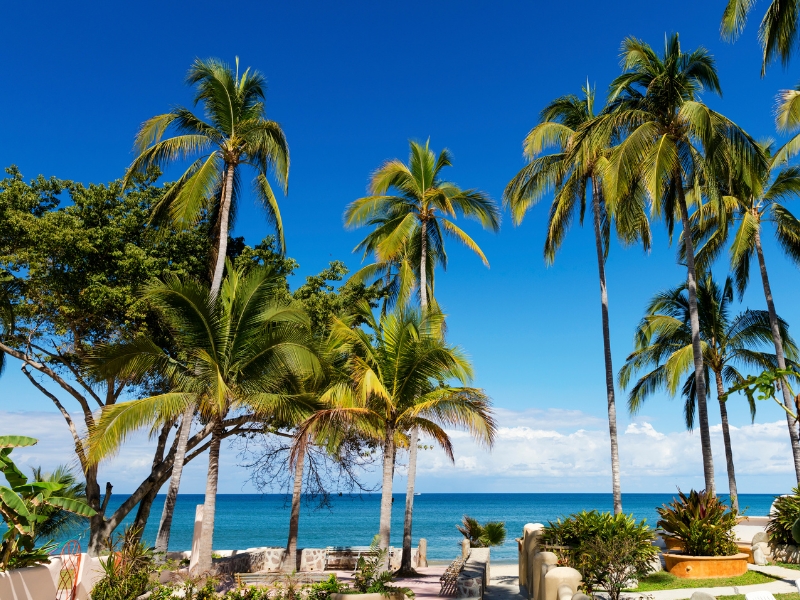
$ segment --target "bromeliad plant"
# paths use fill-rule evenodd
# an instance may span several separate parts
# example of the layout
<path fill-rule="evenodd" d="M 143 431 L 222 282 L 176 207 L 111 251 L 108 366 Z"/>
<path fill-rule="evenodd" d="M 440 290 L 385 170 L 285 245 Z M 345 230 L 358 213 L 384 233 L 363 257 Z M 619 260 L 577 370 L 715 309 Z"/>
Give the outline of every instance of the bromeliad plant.
<path fill-rule="evenodd" d="M 730 556 L 738 552 L 733 529 L 737 522 L 737 511 L 731 509 L 711 491 L 698 491 L 691 490 L 688 496 L 679 491 L 679 498 L 675 499 L 668 505 L 656 508 L 661 518 L 657 523 L 658 527 L 668 532 L 683 543 L 685 551 L 691 556 Z"/>
<path fill-rule="evenodd" d="M 3 536 L 0 545 L 0 571 L 49 562 L 49 553 L 55 546 L 51 541 L 36 549 L 35 544 L 38 529 L 52 514 L 54 509 L 67 511 L 83 517 L 90 517 L 96 514 L 94 510 L 79 500 L 62 497 L 57 494 L 66 486 L 56 481 L 39 481 L 29 482 L 10 457 L 13 448 L 31 446 L 38 442 L 35 438 L 20 436 L 0 436 L 0 468 L 8 484 L 7 486 L 0 485 L 0 514 L 8 528 Z"/>

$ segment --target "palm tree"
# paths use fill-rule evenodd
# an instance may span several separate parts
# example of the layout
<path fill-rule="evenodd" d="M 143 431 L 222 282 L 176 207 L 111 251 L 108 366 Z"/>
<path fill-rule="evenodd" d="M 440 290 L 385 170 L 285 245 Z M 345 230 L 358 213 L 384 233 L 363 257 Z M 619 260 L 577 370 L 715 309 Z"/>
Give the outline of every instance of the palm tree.
<path fill-rule="evenodd" d="M 611 353 L 605 263 L 609 248 L 609 221 L 613 216 L 608 209 L 602 187 L 602 171 L 607 161 L 608 142 L 599 144 L 586 135 L 594 120 L 594 90 L 586 85 L 581 96 L 568 95 L 557 98 L 545 107 L 540 114 L 540 123 L 529 132 L 524 141 L 524 153 L 528 163 L 508 184 L 504 193 L 504 203 L 510 207 L 514 223 L 519 224 L 527 213 L 547 192 L 554 191 L 544 251 L 546 262 L 551 265 L 577 211 L 582 226 L 586 205 L 586 189 L 591 186 L 592 210 L 600 289 L 602 328 L 604 349 L 605 377 L 611 450 L 612 486 L 615 515 L 622 512 L 621 486 L 613 367 Z M 631 214 L 630 223 L 636 223 L 624 236 L 629 240 L 639 236 L 649 248 L 649 227 L 637 195 L 632 195 L 633 202 L 619 203 L 620 210 Z M 543 153 L 548 148 L 555 149 L 552 153 Z"/>
<path fill-rule="evenodd" d="M 785 165 L 786 160 L 793 154 L 794 139 L 773 153 L 770 144 L 761 146 L 768 159 L 767 167 L 732 179 L 721 204 L 708 204 L 695 214 L 695 227 L 697 239 L 705 242 L 698 252 L 698 263 L 702 268 L 710 264 L 724 248 L 727 235 L 732 232 L 734 237 L 729 249 L 731 265 L 738 294 L 742 296 L 749 282 L 750 266 L 754 253 L 757 258 L 770 321 L 771 338 L 775 348 L 776 364 L 779 369 L 786 370 L 786 354 L 783 335 L 775 307 L 761 240 L 763 223 L 773 223 L 778 243 L 793 261 L 800 264 L 800 223 L 785 206 L 785 202 L 800 195 L 800 167 Z M 797 480 L 800 484 L 800 441 L 797 428 L 797 420 L 787 413 L 787 420 Z M 791 411 L 795 403 L 787 386 L 782 386 L 784 405 Z"/>
<path fill-rule="evenodd" d="M 760 345 L 772 342 L 770 316 L 767 311 L 746 310 L 732 318 L 733 280 L 728 276 L 721 288 L 709 273 L 700 279 L 698 287 L 698 309 L 705 370 L 713 373 L 719 403 L 730 493 L 733 505 L 738 511 L 738 499 L 727 412 L 727 387 L 744 382 L 740 368 L 773 369 L 776 364 L 776 355 L 756 350 Z M 627 387 L 636 373 L 646 370 L 629 391 L 628 406 L 631 414 L 638 413 L 647 397 L 662 389 L 673 396 L 680 390 L 685 399 L 684 412 L 687 429 L 693 429 L 697 397 L 695 381 L 691 368 L 692 336 L 686 283 L 658 294 L 652 299 L 635 333 L 635 349 L 619 372 L 620 386 Z M 786 323 L 779 319 L 780 329 L 791 357 L 796 358 L 796 348 L 792 339 L 788 336 Z M 755 414 L 755 405 L 751 402 L 751 414 Z"/>
<path fill-rule="evenodd" d="M 763 49 L 761 76 L 765 75 L 768 64 L 779 58 L 784 66 L 788 65 L 789 60 L 798 42 L 798 19 L 800 19 L 800 3 L 796 0 L 772 0 L 767 8 L 759 27 L 758 37 Z M 748 15 L 755 4 L 755 0 L 728 0 L 721 22 L 721 30 L 723 37 L 729 40 L 736 40 L 744 29 L 746 25 Z"/>
<path fill-rule="evenodd" d="M 35 512 L 44 519 L 36 524 L 34 540 L 38 542 L 49 540 L 67 535 L 73 532 L 82 524 L 86 522 L 85 517 L 56 506 L 41 505 L 37 507 Z M 44 472 L 40 466 L 33 469 L 33 481 L 37 483 L 53 484 L 61 486 L 58 492 L 60 497 L 86 503 L 85 483 L 78 479 L 68 466 L 60 465 L 51 472 Z"/>
<path fill-rule="evenodd" d="M 192 226 L 205 214 L 211 213 L 216 244 L 211 261 L 211 294 L 219 293 L 225 265 L 229 232 L 236 214 L 241 186 L 240 166 L 248 165 L 255 170 L 254 191 L 265 208 L 267 217 L 276 227 L 282 251 L 285 247 L 280 211 L 268 178 L 271 172 L 286 194 L 289 174 L 289 152 L 284 133 L 279 125 L 265 117 L 265 79 L 259 72 L 248 69 L 240 76 L 236 57 L 236 72 L 218 59 L 196 60 L 187 74 L 187 83 L 196 86 L 195 105 L 203 104 L 205 119 L 198 117 L 189 108 L 177 107 L 167 113 L 153 117 L 142 124 L 136 137 L 135 146 L 139 154 L 128 170 L 123 182 L 125 189 L 135 173 L 145 171 L 152 165 L 163 166 L 180 159 L 197 156 L 187 170 L 154 207 L 152 220 L 155 225 L 164 222 L 177 226 Z M 172 516 L 181 479 L 189 433 L 194 414 L 188 410 L 181 417 L 174 465 L 157 537 L 156 551 L 167 552 Z M 171 128 L 176 135 L 164 139 L 165 132 Z"/>
<path fill-rule="evenodd" d="M 703 47 L 687 53 L 681 50 L 678 34 L 666 38 L 663 54 L 659 55 L 646 43 L 634 38 L 625 38 L 622 48 L 623 73 L 611 83 L 609 98 L 611 109 L 598 128 L 604 137 L 614 130 L 621 140 L 612 152 L 603 179 L 616 196 L 625 196 L 636 185 L 642 185 L 649 195 L 653 214 L 664 217 L 671 237 L 677 215 L 682 225 L 682 243 L 687 270 L 687 288 L 691 327 L 697 406 L 706 490 L 714 490 L 714 468 L 709 434 L 703 359 L 697 303 L 697 284 L 694 243 L 690 226 L 689 205 L 701 199 L 686 193 L 704 187 L 711 201 L 720 201 L 712 184 L 716 179 L 716 174 L 735 165 L 739 168 L 756 167 L 763 162 L 763 155 L 755 142 L 734 123 L 696 99 L 701 91 L 721 92 L 713 57 Z"/>
<path fill-rule="evenodd" d="M 457 427 L 469 431 L 478 441 L 490 446 L 495 437 L 495 426 L 489 400 L 481 390 L 464 386 L 454 386 L 440 383 L 455 380 L 464 385 L 472 378 L 472 368 L 461 350 L 446 344 L 441 336 L 445 318 L 440 312 L 430 310 L 423 312 L 400 308 L 376 320 L 367 302 L 360 302 L 352 315 L 366 322 L 372 333 L 350 326 L 348 320 L 334 319 L 331 335 L 347 353 L 347 366 L 351 381 L 333 384 L 321 399 L 328 407 L 316 413 L 298 428 L 298 439 L 303 440 L 312 434 L 319 440 L 340 439 L 344 432 L 355 431 L 379 440 L 383 447 L 382 491 L 379 532 L 380 548 L 388 549 L 390 540 L 393 476 L 397 444 L 410 446 L 411 441 L 404 433 L 416 429 L 433 438 L 453 461 L 453 446 L 443 427 Z"/>
<path fill-rule="evenodd" d="M 372 224 L 376 228 L 356 247 L 366 255 L 373 252 L 377 260 L 368 271 L 363 270 L 357 276 L 362 279 L 370 275 L 387 277 L 388 289 L 397 289 L 392 298 L 400 298 L 401 304 L 407 297 L 412 281 L 418 281 L 421 309 L 426 312 L 433 293 L 433 274 L 438 263 L 446 269 L 447 257 L 444 246 L 444 234 L 453 237 L 477 254 L 488 268 L 489 263 L 477 243 L 450 220 L 460 215 L 478 220 L 482 226 L 496 232 L 501 224 L 498 206 L 484 193 L 473 189 L 463 190 L 454 184 L 441 178 L 442 170 L 452 164 L 450 152 L 445 148 L 437 156 L 429 147 L 429 140 L 424 146 L 411 140 L 408 165 L 397 159 L 385 162 L 371 177 L 368 196 L 355 200 L 345 210 L 345 223 L 348 228 Z M 409 466 L 404 524 L 404 536 L 401 572 L 411 572 L 412 524 L 418 430 L 410 431 Z"/>
<path fill-rule="evenodd" d="M 207 212 L 213 215 L 216 249 L 213 261 L 211 290 L 215 293 L 219 291 L 224 271 L 229 230 L 236 214 L 241 188 L 241 166 L 250 166 L 255 172 L 253 190 L 264 206 L 268 220 L 275 226 L 282 251 L 285 247 L 280 211 L 268 178 L 271 173 L 286 194 L 289 174 L 289 151 L 285 136 L 279 124 L 265 118 L 265 78 L 260 72 L 247 69 L 240 76 L 237 57 L 235 73 L 228 64 L 215 59 L 196 59 L 187 75 L 187 84 L 196 86 L 195 105 L 203 104 L 205 119 L 197 116 L 189 109 L 181 106 L 143 122 L 136 137 L 134 146 L 139 154 L 129 168 L 123 183 L 126 188 L 134 173 L 142 172 L 152 165 L 161 167 L 177 160 L 196 157 L 187 170 L 155 206 L 152 219 L 154 223 L 167 222 L 177 226 L 192 226 Z M 163 138 L 169 128 L 175 132 L 175 136 Z"/>
<path fill-rule="evenodd" d="M 304 311 L 283 301 L 282 279 L 267 267 L 254 267 L 244 274 L 230 267 L 217 295 L 201 282 L 172 278 L 149 286 L 143 295 L 161 314 L 171 329 L 179 355 L 171 356 L 148 339 L 138 339 L 118 345 L 98 348 L 96 358 L 98 376 L 114 376 L 139 380 L 154 372 L 166 378 L 172 387 L 169 392 L 104 408 L 90 439 L 90 459 L 95 462 L 114 452 L 129 433 L 141 427 L 174 419 L 192 406 L 212 429 L 202 531 L 197 568 L 200 573 L 210 569 L 221 437 L 224 427 L 234 422 L 244 424 L 254 420 L 281 423 L 298 423 L 310 408 L 303 398 L 287 392 L 291 379 L 313 376 L 319 371 L 318 360 L 309 346 L 307 328 L 309 320 Z"/>

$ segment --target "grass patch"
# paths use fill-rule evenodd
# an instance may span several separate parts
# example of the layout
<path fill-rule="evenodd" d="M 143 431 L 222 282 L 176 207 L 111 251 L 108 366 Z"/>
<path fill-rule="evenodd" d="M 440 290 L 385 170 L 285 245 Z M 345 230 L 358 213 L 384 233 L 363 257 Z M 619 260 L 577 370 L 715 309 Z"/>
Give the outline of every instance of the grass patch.
<path fill-rule="evenodd" d="M 672 589 L 701 588 L 736 586 L 751 585 L 771 582 L 779 579 L 756 571 L 748 571 L 741 576 L 724 578 L 700 579 L 692 579 L 680 578 L 665 571 L 661 571 L 647 576 L 639 581 L 639 586 L 633 591 L 644 592 Z M 797 598 L 786 600 L 800 600 L 800 595 L 794 594 Z M 792 596 L 791 593 L 784 596 Z"/>
<path fill-rule="evenodd" d="M 772 563 L 768 563 L 772 566 L 777 566 L 790 569 L 796 570 L 800 570 L 800 564 L 789 563 L 777 562 L 770 562 Z"/>

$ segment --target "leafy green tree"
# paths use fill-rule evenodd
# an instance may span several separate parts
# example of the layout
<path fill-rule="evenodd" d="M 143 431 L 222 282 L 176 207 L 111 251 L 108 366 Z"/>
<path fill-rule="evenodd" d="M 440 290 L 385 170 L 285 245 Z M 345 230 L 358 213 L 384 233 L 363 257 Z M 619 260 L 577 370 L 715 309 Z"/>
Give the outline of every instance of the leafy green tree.
<path fill-rule="evenodd" d="M 730 493 L 733 507 L 738 510 L 738 497 L 729 428 L 727 409 L 728 387 L 741 383 L 745 379 L 740 369 L 759 369 L 770 368 L 776 364 L 776 355 L 758 350 L 761 345 L 772 342 L 770 316 L 767 311 L 746 310 L 736 315 L 731 315 L 731 304 L 733 300 L 733 280 L 728 276 L 721 288 L 709 273 L 698 281 L 698 308 L 701 342 L 706 373 L 713 373 L 719 403 Z M 647 398 L 661 389 L 673 396 L 680 391 L 685 399 L 684 410 L 686 426 L 691 430 L 694 426 L 697 401 L 695 381 L 692 370 L 692 338 L 687 288 L 686 283 L 658 294 L 650 302 L 635 334 L 635 349 L 619 372 L 620 386 L 627 387 L 638 372 L 645 371 L 630 390 L 628 404 L 631 414 L 638 412 Z M 785 322 L 778 319 L 780 330 L 791 358 L 796 358 L 797 350 Z M 751 402 L 751 413 L 755 415 L 755 404 Z"/>
<path fill-rule="evenodd" d="M 195 60 L 187 75 L 187 83 L 196 87 L 194 103 L 203 105 L 205 120 L 184 107 L 177 107 L 168 112 L 145 121 L 136 136 L 135 145 L 139 155 L 129 168 L 124 184 L 136 173 L 142 172 L 154 165 L 161 167 L 179 159 L 196 157 L 187 170 L 154 207 L 153 222 L 166 222 L 178 227 L 194 226 L 208 213 L 212 215 L 215 249 L 211 282 L 212 293 L 218 293 L 224 272 L 229 230 L 236 214 L 241 186 L 240 166 L 248 165 L 255 170 L 254 189 L 278 235 L 281 249 L 285 248 L 282 224 L 278 204 L 267 177 L 272 173 L 286 193 L 289 173 L 289 152 L 284 133 L 278 124 L 265 118 L 265 78 L 257 71 L 246 70 L 240 76 L 237 58 L 235 71 L 227 64 L 216 59 Z M 163 138 L 169 128 L 176 134 L 171 137 Z"/>
<path fill-rule="evenodd" d="M 721 93 L 714 58 L 703 48 L 683 53 L 677 33 L 666 38 L 664 52 L 659 55 L 646 43 L 635 38 L 625 38 L 622 48 L 623 73 L 611 83 L 609 99 L 612 107 L 596 128 L 602 140 L 613 134 L 621 140 L 612 152 L 603 179 L 615 197 L 624 197 L 640 184 L 647 191 L 654 215 L 664 217 L 671 237 L 676 217 L 680 219 L 682 230 L 681 244 L 685 253 L 697 405 L 706 490 L 714 490 L 714 472 L 707 415 L 706 388 L 697 304 L 697 283 L 694 242 L 690 224 L 689 206 L 701 200 L 693 195 L 704 186 L 711 201 L 719 202 L 714 185 L 718 174 L 736 169 L 756 168 L 765 161 L 758 145 L 736 124 L 696 99 L 700 90 Z"/>
<path fill-rule="evenodd" d="M 347 358 L 348 381 L 333 384 L 320 399 L 328 408 L 317 412 L 298 428 L 298 439 L 303 440 L 312 435 L 318 440 L 339 440 L 344 432 L 355 430 L 379 440 L 383 447 L 383 469 L 379 535 L 381 549 L 388 549 L 391 523 L 392 483 L 397 445 L 411 443 L 405 433 L 417 428 L 435 440 L 453 460 L 452 443 L 443 427 L 448 426 L 466 429 L 480 442 L 491 445 L 495 435 L 495 426 L 488 397 L 479 389 L 440 383 L 455 380 L 464 385 L 472 378 L 472 368 L 461 349 L 446 345 L 441 335 L 445 317 L 437 311 L 396 310 L 376 320 L 369 305 L 362 300 L 354 309 L 354 314 L 368 324 L 370 333 L 360 328 L 353 328 L 347 320 L 334 319 L 330 336 Z"/>
<path fill-rule="evenodd" d="M 549 192 L 554 191 L 544 249 L 545 261 L 552 264 L 577 211 L 582 226 L 586 207 L 586 191 L 591 188 L 591 206 L 599 277 L 607 402 L 611 449 L 612 485 L 615 515 L 622 512 L 622 506 L 614 379 L 611 351 L 605 264 L 609 250 L 610 222 L 615 221 L 622 238 L 629 243 L 638 237 L 649 247 L 650 238 L 648 222 L 644 212 L 640 194 L 631 194 L 628 201 L 616 203 L 619 215 L 628 226 L 620 228 L 620 220 L 610 211 L 603 192 L 602 173 L 608 162 L 610 138 L 599 142 L 586 134 L 596 117 L 594 110 L 595 92 L 587 85 L 580 95 L 561 96 L 550 103 L 540 113 L 540 123 L 529 132 L 524 141 L 524 152 L 528 163 L 508 184 L 504 193 L 504 202 L 511 210 L 514 223 L 519 224 L 530 209 Z M 552 147 L 552 153 L 544 153 Z"/>
<path fill-rule="evenodd" d="M 169 381 L 168 391 L 148 397 L 106 407 L 91 433 L 90 460 L 95 462 L 114 453 L 129 433 L 144 426 L 175 421 L 191 405 L 212 430 L 202 532 L 199 550 L 198 572 L 206 572 L 211 566 L 211 560 L 219 463 L 220 446 L 226 426 L 273 419 L 280 423 L 298 422 L 307 408 L 302 398 L 286 392 L 289 380 L 314 375 L 319 369 L 318 361 L 308 343 L 308 318 L 302 309 L 283 300 L 283 280 L 268 267 L 250 268 L 245 275 L 229 267 L 219 294 L 213 294 L 205 284 L 194 280 L 169 277 L 146 286 L 144 294 L 169 326 L 178 351 L 174 354 L 165 351 L 148 338 L 142 337 L 120 344 L 102 346 L 96 351 L 97 375 L 142 380 L 154 372 Z"/>
<path fill-rule="evenodd" d="M 474 240 L 451 220 L 460 215 L 478 220 L 484 228 L 497 231 L 500 225 L 500 213 L 496 204 L 484 193 L 473 189 L 463 190 L 453 183 L 442 179 L 442 169 L 452 165 L 450 152 L 445 149 L 437 156 L 429 147 L 429 140 L 424 146 L 411 140 L 408 165 L 397 159 L 387 161 L 372 175 L 369 186 L 370 195 L 353 201 L 345 210 L 345 224 L 349 227 L 371 225 L 376 227 L 357 247 L 366 254 L 373 253 L 377 260 L 370 273 L 362 272 L 359 277 L 385 276 L 390 296 L 400 300 L 401 307 L 409 296 L 413 281 L 418 281 L 421 309 L 426 311 L 433 294 L 433 276 L 437 263 L 446 268 L 447 257 L 444 246 L 444 234 L 453 237 L 477 254 L 488 267 L 488 262 L 483 252 Z M 411 572 L 411 555 L 413 503 L 417 456 L 418 431 L 413 429 L 409 443 L 409 470 L 407 487 L 401 572 Z"/>
<path fill-rule="evenodd" d="M 0 485 L 0 514 L 8 529 L 4 534 L 0 543 L 0 571 L 49 561 L 48 555 L 49 545 L 41 549 L 35 549 L 34 545 L 40 533 L 45 533 L 48 523 L 55 511 L 67 511 L 84 518 L 94 516 L 94 510 L 83 502 L 73 497 L 58 494 L 65 488 L 64 484 L 54 481 L 39 481 L 29 482 L 15 464 L 10 455 L 13 448 L 30 446 L 37 443 L 36 439 L 24 436 L 0 436 L 0 469 L 9 485 Z"/>
<path fill-rule="evenodd" d="M 739 295 L 743 295 L 749 281 L 752 258 L 757 258 L 775 352 L 777 369 L 787 369 L 787 351 L 783 334 L 784 330 L 776 310 L 762 244 L 762 232 L 764 224 L 772 224 L 776 240 L 787 256 L 796 264 L 800 264 L 800 223 L 785 204 L 800 195 L 800 167 L 786 165 L 785 159 L 792 154 L 791 141 L 772 154 L 771 145 L 762 146 L 768 161 L 766 168 L 751 171 L 740 177 L 731 178 L 721 203 L 708 203 L 693 215 L 695 237 L 704 242 L 698 253 L 698 265 L 704 269 L 724 250 L 728 235 L 732 237 L 729 249 L 730 265 Z M 798 437 L 797 420 L 787 413 L 787 420 L 797 480 L 800 484 L 800 442 Z M 795 402 L 787 386 L 782 386 L 784 406 L 790 409 Z"/>
<path fill-rule="evenodd" d="M 157 441 L 150 473 L 133 489 L 133 493 L 114 511 L 106 514 L 112 487 L 110 482 L 101 490 L 97 468 L 88 464 L 80 430 L 94 427 L 94 409 L 116 403 L 122 397 L 149 395 L 164 383 L 153 378 L 136 385 L 121 379 L 96 380 L 88 371 L 85 358 L 96 344 L 147 335 L 165 348 L 171 348 L 171 337 L 156 314 L 138 292 L 151 278 L 169 275 L 202 277 L 206 272 L 209 253 L 209 221 L 203 220 L 196 229 L 162 235 L 147 224 L 151 208 L 170 187 L 155 187 L 156 171 L 134 178 L 135 185 L 123 194 L 120 182 L 88 186 L 41 176 L 27 183 L 13 166 L 0 184 L 0 269 L 4 274 L 14 314 L 13 328 L 0 329 L 0 352 L 21 362 L 23 374 L 61 413 L 69 430 L 86 484 L 87 502 L 96 513 L 90 520 L 89 553 L 102 551 L 102 543 L 132 510 L 137 528 L 142 529 L 161 485 L 169 478 L 175 454 L 166 444 L 172 425 L 167 423 L 155 433 Z M 204 428 L 188 440 L 189 461 L 205 448 L 210 431 Z"/>
<path fill-rule="evenodd" d="M 761 73 L 762 77 L 766 74 L 767 65 L 779 58 L 786 67 L 798 42 L 798 20 L 800 16 L 800 3 L 795 0 L 771 0 L 759 27 L 758 37 L 762 47 L 763 53 Z M 722 17 L 721 28 L 723 37 L 729 40 L 736 40 L 745 28 L 748 16 L 756 3 L 755 0 L 728 0 Z"/>

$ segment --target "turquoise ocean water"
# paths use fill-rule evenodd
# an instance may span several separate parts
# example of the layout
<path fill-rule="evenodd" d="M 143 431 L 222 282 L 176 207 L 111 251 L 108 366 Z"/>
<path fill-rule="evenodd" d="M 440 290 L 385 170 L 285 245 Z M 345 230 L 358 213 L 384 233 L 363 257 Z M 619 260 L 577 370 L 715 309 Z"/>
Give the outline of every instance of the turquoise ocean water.
<path fill-rule="evenodd" d="M 452 560 L 458 554 L 461 536 L 455 526 L 465 514 L 482 521 L 493 520 L 505 521 L 508 533 L 506 545 L 492 550 L 492 561 L 515 562 L 517 553 L 515 538 L 520 536 L 523 525 L 530 522 L 546 522 L 577 511 L 594 509 L 605 511 L 613 509 L 611 494 L 422 494 L 415 497 L 413 536 L 415 545 L 419 537 L 427 538 L 429 559 L 437 561 Z M 283 495 L 222 494 L 218 496 L 214 542 L 214 549 L 243 549 L 248 547 L 285 545 L 289 518 L 288 498 Z M 380 495 L 375 493 L 358 496 L 331 497 L 331 508 L 315 509 L 304 504 L 301 511 L 299 547 L 324 547 L 332 545 L 368 545 L 378 529 Z M 203 501 L 203 495 L 179 495 L 172 530 L 170 550 L 188 550 L 191 545 L 195 507 Z M 670 501 L 674 494 L 624 494 L 623 509 L 654 527 L 657 520 L 655 507 Z M 742 494 L 739 505 L 747 515 L 766 515 L 775 496 L 770 494 Z M 392 529 L 392 545 L 401 546 L 405 494 L 395 494 Z M 150 542 L 154 541 L 163 504 L 163 496 L 159 496 L 154 504 L 144 537 Z M 124 496 L 111 496 L 109 509 L 115 508 L 124 500 Z"/>

